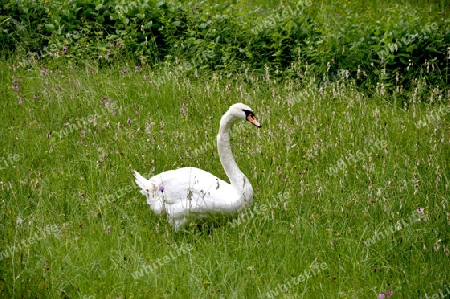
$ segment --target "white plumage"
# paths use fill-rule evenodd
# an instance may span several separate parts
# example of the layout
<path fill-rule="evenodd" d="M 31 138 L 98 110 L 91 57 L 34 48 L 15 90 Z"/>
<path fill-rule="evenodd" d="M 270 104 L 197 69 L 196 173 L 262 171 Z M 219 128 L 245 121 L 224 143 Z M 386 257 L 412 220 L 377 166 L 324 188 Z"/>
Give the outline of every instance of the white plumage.
<path fill-rule="evenodd" d="M 259 122 L 254 118 L 254 114 L 251 108 L 241 103 L 237 103 L 231 106 L 221 119 L 219 132 L 217 136 L 217 143 L 220 160 L 229 179 L 230 184 L 203 170 L 195 167 L 185 167 L 160 173 L 147 180 L 135 170 L 135 181 L 141 189 L 141 193 L 147 197 L 147 202 L 153 211 L 158 215 L 165 213 L 173 226 L 177 229 L 192 221 L 203 218 L 214 216 L 234 216 L 253 201 L 253 190 L 249 181 L 236 164 L 231 150 L 229 133 L 233 122 L 240 120 L 246 120 L 260 128 Z"/>

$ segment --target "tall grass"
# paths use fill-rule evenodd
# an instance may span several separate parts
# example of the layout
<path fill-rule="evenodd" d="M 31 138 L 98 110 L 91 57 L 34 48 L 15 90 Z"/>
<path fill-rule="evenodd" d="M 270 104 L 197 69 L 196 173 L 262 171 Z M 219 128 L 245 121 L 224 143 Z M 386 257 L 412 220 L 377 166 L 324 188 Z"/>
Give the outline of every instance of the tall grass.
<path fill-rule="evenodd" d="M 277 83 L 276 78 L 247 72 L 225 75 L 207 72 L 188 75 L 182 68 L 136 68 L 132 65 L 99 69 L 95 63 L 88 62 L 74 67 L 62 64 L 17 68 L 8 62 L 2 62 L 0 68 L 2 122 L 0 128 L 2 143 L 0 150 L 0 219 L 2 242 L 0 246 L 0 294 L 5 297 L 123 298 L 127 297 L 178 298 L 256 298 L 279 297 L 372 298 L 392 290 L 394 297 L 410 298 L 434 294 L 449 284 L 448 260 L 450 235 L 449 188 L 449 95 L 436 86 L 428 102 L 441 105 L 425 104 L 418 99 L 422 86 L 418 84 L 403 106 L 394 104 L 395 94 L 363 93 L 345 78 L 319 86 L 320 78 L 304 72 L 302 82 L 292 79 Z M 149 175 L 183 166 L 196 166 L 225 179 L 214 144 L 220 116 L 234 102 L 243 102 L 252 107 L 263 127 L 259 131 L 244 123 L 236 126 L 232 134 L 233 150 L 238 164 L 254 186 L 254 205 L 238 219 L 188 227 L 176 233 L 165 219 L 154 216 L 133 182 L 132 168 Z M 342 160 L 346 163 L 336 171 L 328 172 Z"/>

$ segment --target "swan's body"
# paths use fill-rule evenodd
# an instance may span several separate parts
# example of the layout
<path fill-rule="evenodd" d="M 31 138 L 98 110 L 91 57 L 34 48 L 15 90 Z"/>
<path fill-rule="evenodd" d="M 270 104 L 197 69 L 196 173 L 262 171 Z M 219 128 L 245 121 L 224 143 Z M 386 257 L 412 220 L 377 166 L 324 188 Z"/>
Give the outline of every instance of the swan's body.
<path fill-rule="evenodd" d="M 135 171 L 136 182 L 141 189 L 141 193 L 147 197 L 147 202 L 153 211 L 158 215 L 166 213 L 173 226 L 177 229 L 189 222 L 196 219 L 209 217 L 213 215 L 234 216 L 252 202 L 253 196 L 253 189 L 248 179 L 237 166 L 231 151 L 229 131 L 233 123 L 238 120 L 247 120 L 259 128 L 260 126 L 251 109 L 246 105 L 239 103 L 231 106 L 221 119 L 219 132 L 217 136 L 217 143 L 220 160 L 229 179 L 230 184 L 203 170 L 195 167 L 186 167 L 160 173 L 147 180 Z"/>

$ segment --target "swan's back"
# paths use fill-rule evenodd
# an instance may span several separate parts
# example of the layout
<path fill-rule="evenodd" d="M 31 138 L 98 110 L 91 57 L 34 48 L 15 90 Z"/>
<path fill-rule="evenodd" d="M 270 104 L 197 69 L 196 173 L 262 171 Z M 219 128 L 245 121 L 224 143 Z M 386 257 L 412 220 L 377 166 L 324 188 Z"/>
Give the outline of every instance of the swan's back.
<path fill-rule="evenodd" d="M 232 216 L 236 214 L 246 206 L 252 202 L 252 194 L 245 199 L 243 194 L 238 194 L 237 190 L 230 184 L 205 171 L 195 167 L 184 167 L 174 170 L 163 172 L 146 180 L 136 172 L 136 182 L 141 188 L 141 193 L 147 197 L 147 202 L 155 213 L 159 215 L 163 213 L 167 213 L 168 217 L 174 221 L 186 219 L 190 217 L 197 218 L 209 217 L 212 214 L 216 214 Z"/>

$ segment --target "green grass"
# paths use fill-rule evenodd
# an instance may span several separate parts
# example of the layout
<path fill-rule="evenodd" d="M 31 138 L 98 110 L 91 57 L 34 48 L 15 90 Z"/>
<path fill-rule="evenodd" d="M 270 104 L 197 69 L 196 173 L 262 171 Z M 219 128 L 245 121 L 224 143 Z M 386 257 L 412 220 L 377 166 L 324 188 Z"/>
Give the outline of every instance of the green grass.
<path fill-rule="evenodd" d="M 313 76 L 307 85 L 291 80 L 275 83 L 249 73 L 226 76 L 204 73 L 196 77 L 174 68 L 153 70 L 145 68 L 135 74 L 133 65 L 99 70 L 93 63 L 72 67 L 56 64 L 44 73 L 41 67 L 14 70 L 10 63 L 2 62 L 0 66 L 1 121 L 0 128 L 0 206 L 1 231 L 0 296 L 8 298 L 221 298 L 267 298 L 268 292 L 278 298 L 375 298 L 380 293 L 392 290 L 395 298 L 412 298 L 434 294 L 450 284 L 448 267 L 450 234 L 449 185 L 450 119 L 448 94 L 436 88 L 435 98 L 442 97 L 441 105 L 423 104 L 412 94 L 405 106 L 395 102 L 396 95 L 366 94 L 357 91 L 351 82 L 341 81 L 319 90 Z M 215 147 L 219 118 L 234 102 L 244 102 L 253 108 L 263 127 L 259 130 L 243 122 L 234 127 L 232 145 L 238 164 L 251 181 L 254 189 L 254 205 L 237 220 L 198 228 L 191 226 L 176 233 L 166 220 L 155 216 L 133 183 L 132 169 L 148 175 L 183 166 L 196 166 L 225 179 Z M 331 175 L 326 171 L 341 159 L 347 164 Z M 299 283 L 292 279 L 309 272 L 311 277 Z M 365 153 L 357 159 L 348 158 L 359 152 Z M 311 265 L 323 265 L 323 269 L 311 269 Z M 416 127 L 421 119 L 427 125 Z M 383 140 L 384 148 L 377 146 Z"/>

